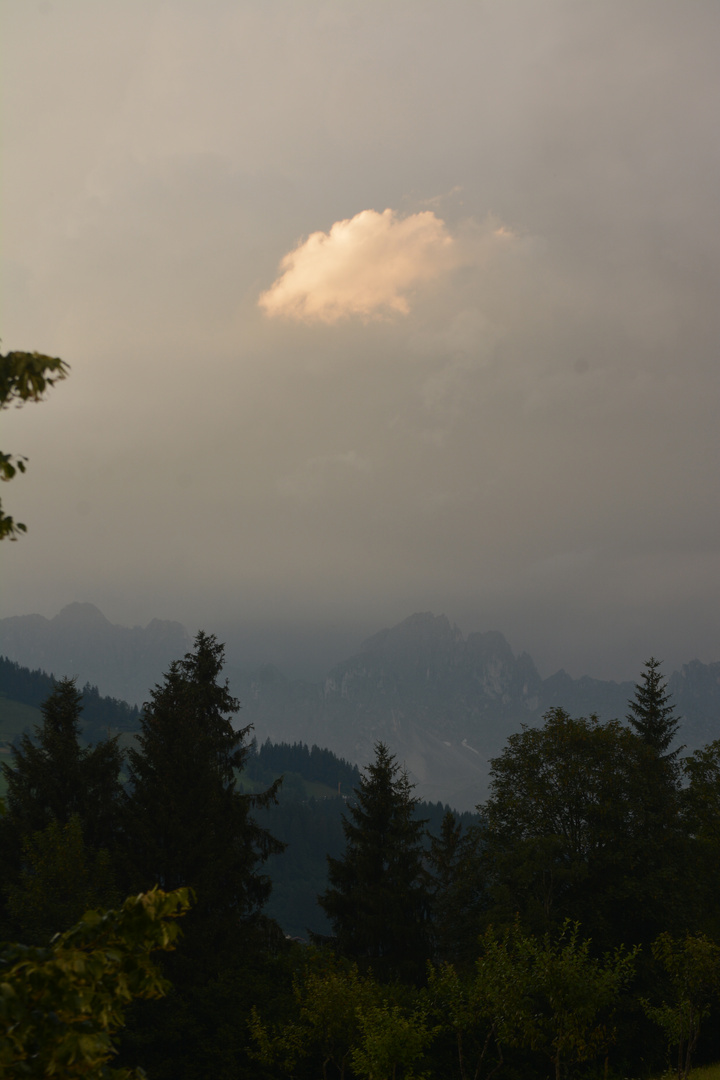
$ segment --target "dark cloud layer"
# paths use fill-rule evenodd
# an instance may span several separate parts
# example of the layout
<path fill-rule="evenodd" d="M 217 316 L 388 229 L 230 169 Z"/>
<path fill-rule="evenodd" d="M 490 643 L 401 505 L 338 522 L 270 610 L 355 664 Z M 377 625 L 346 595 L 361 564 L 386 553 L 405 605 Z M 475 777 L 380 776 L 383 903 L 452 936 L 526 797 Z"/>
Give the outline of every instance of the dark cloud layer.
<path fill-rule="evenodd" d="M 31 533 L 2 552 L 2 614 L 53 613 L 70 600 L 91 600 L 115 621 L 135 624 L 155 616 L 208 625 L 379 627 L 417 610 L 444 611 L 466 630 L 498 628 L 546 668 L 630 678 L 650 651 L 675 662 L 720 656 L 718 461 L 718 101 L 720 10 L 715 3 L 590 2 L 308 4 L 18 3 L 6 10 L 4 348 L 37 348 L 67 358 L 73 376 L 46 404 L 3 416 L 3 445 L 30 456 L 30 473 L 2 493 Z M 390 208 L 395 222 L 439 220 L 461 256 L 404 287 L 402 303 L 369 320 L 361 305 L 334 324 L 269 318 L 258 305 L 287 253 L 335 224 Z"/>

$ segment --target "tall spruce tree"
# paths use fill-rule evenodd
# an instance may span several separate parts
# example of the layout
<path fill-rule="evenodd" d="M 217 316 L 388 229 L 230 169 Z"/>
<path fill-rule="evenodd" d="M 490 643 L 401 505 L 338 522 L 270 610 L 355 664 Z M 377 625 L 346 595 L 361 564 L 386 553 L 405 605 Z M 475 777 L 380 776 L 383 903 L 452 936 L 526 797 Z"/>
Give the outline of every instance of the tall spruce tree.
<path fill-rule="evenodd" d="M 366 963 L 382 978 L 418 979 L 422 977 L 428 953 L 428 920 L 429 898 L 422 864 L 422 835 L 425 822 L 415 817 L 416 798 L 412 795 L 412 785 L 385 744 L 376 744 L 376 759 L 366 768 L 349 806 L 349 817 L 342 818 L 347 850 L 341 859 L 328 858 L 330 887 L 318 900 L 333 925 L 337 949 L 341 954 Z"/>
<path fill-rule="evenodd" d="M 185 922 L 179 947 L 165 958 L 162 965 L 175 990 L 164 1002 L 140 1004 L 125 1034 L 127 1060 L 141 1060 L 155 1080 L 195 1080 L 211 1074 L 218 1080 L 243 1074 L 248 1065 L 245 1053 L 250 1006 L 263 999 L 263 982 L 272 965 L 268 945 L 281 940 L 279 929 L 260 911 L 272 888 L 268 877 L 260 872 L 264 860 L 284 847 L 253 819 L 253 809 L 274 800 L 277 784 L 257 796 L 237 791 L 236 776 L 250 751 L 246 738 L 249 728 L 234 730 L 230 717 L 240 706 L 221 677 L 225 647 L 212 635 L 199 632 L 192 651 L 173 664 L 144 707 L 136 746 L 128 753 L 130 789 L 124 819 L 127 848 L 125 887 L 144 890 L 158 884 L 166 890 L 189 885 L 197 897 Z"/>
<path fill-rule="evenodd" d="M 635 861 L 635 876 L 647 883 L 647 901 L 637 906 L 645 913 L 646 940 L 653 928 L 653 937 L 662 932 L 680 933 L 687 929 L 692 919 L 692 903 L 688 901 L 686 884 L 690 874 L 691 851 L 683 818 L 682 765 L 678 757 L 683 747 L 670 748 L 677 734 L 679 722 L 664 679 L 660 672 L 661 662 L 652 657 L 645 663 L 640 682 L 636 685 L 634 697 L 627 703 L 630 710 L 626 718 L 638 741 L 641 752 L 637 755 L 635 784 L 638 793 L 633 807 L 638 839 Z M 649 913 L 657 911 L 654 928 Z"/>
<path fill-rule="evenodd" d="M 239 702 L 231 696 L 227 682 L 218 682 L 224 660 L 224 646 L 202 631 L 196 637 L 193 651 L 171 665 L 164 682 L 153 690 L 144 710 L 136 747 L 128 751 L 131 794 L 126 805 L 125 824 L 128 846 L 128 864 L 133 888 L 149 888 L 158 883 L 165 890 L 191 885 L 198 899 L 184 932 L 189 939 L 196 923 L 206 948 L 211 938 L 215 947 L 223 949 L 228 934 L 237 930 L 241 923 L 257 915 L 270 893 L 270 880 L 257 871 L 265 858 L 283 849 L 252 817 L 253 808 L 273 801 L 277 784 L 261 795 L 243 795 L 236 790 L 236 777 L 251 749 L 245 739 L 250 728 L 234 730 L 229 716 L 239 710 Z"/>
<path fill-rule="evenodd" d="M 42 706 L 43 723 L 35 728 L 34 737 L 25 734 L 13 751 L 13 764 L 2 763 L 7 789 L 7 813 L 0 823 L 0 863 L 2 867 L 3 902 L 14 894 L 17 903 L 6 910 L 4 931 L 7 936 L 21 936 L 28 932 L 25 920 L 17 917 L 23 906 L 17 902 L 23 887 L 31 889 L 39 870 L 28 853 L 45 847 L 72 822 L 76 840 L 87 857 L 88 865 L 96 865 L 98 858 L 107 867 L 105 896 L 113 894 L 108 852 L 116 846 L 120 802 L 122 791 L 119 776 L 122 763 L 122 754 L 116 737 L 89 747 L 80 743 L 82 696 L 73 678 L 60 679 Z M 82 914 L 85 892 L 77 875 L 72 871 L 71 862 L 60 859 L 56 867 L 58 887 L 51 890 L 45 898 L 45 923 L 54 933 L 68 929 L 64 921 L 67 910 L 74 911 L 72 920 Z M 68 873 L 62 879 L 63 866 Z"/>
<path fill-rule="evenodd" d="M 642 682 L 636 685 L 634 698 L 627 702 L 631 712 L 625 717 L 640 739 L 658 756 L 670 761 L 678 755 L 680 748 L 669 753 L 669 748 L 678 730 L 679 721 L 675 714 L 675 708 L 666 689 L 666 682 L 660 672 L 661 662 L 652 657 L 644 664 L 645 670 L 641 676 Z"/>

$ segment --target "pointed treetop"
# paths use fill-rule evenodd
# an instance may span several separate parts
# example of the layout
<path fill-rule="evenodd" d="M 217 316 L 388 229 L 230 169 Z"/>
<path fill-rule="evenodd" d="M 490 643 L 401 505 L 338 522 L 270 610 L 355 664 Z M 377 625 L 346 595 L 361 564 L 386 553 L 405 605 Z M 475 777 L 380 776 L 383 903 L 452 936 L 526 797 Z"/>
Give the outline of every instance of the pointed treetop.
<path fill-rule="evenodd" d="M 78 734 L 80 725 L 80 715 L 83 709 L 82 701 L 83 695 L 76 685 L 76 678 L 64 677 L 56 681 L 53 691 L 41 706 L 41 711 L 44 718 L 43 732 L 38 734 L 41 744 L 50 736 L 57 736 L 69 738 L 74 742 Z"/>
<path fill-rule="evenodd" d="M 666 682 L 659 670 L 662 662 L 652 657 L 646 663 L 641 682 L 636 685 L 635 696 L 628 703 L 630 710 L 626 718 L 639 737 L 644 742 L 660 756 L 673 758 L 679 751 L 668 754 L 668 750 L 678 730 L 679 721 L 675 715 L 675 708 L 666 689 Z"/>

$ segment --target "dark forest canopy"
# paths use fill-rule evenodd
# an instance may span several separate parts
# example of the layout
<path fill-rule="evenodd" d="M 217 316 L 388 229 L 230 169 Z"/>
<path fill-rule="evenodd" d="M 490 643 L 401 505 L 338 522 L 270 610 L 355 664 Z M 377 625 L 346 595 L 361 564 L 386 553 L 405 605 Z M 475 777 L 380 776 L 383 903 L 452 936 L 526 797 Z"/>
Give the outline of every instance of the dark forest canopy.
<path fill-rule="evenodd" d="M 332 751 L 313 745 L 309 749 L 306 743 L 300 742 L 291 743 L 283 742 L 274 743 L 269 738 L 260 745 L 253 743 L 253 751 L 246 760 L 244 774 L 250 779 L 265 779 L 287 773 L 298 773 L 308 782 L 322 784 L 337 790 L 339 794 L 350 792 L 360 782 L 360 772 L 357 766 L 335 755 Z"/>
<path fill-rule="evenodd" d="M 139 730 L 140 709 L 121 700 L 101 695 L 98 688 L 87 683 L 82 688 L 82 712 L 81 729 L 83 737 L 91 743 L 108 736 L 108 728 L 113 733 Z M 31 670 L 0 655 L 0 695 L 10 700 L 39 708 L 52 692 L 57 681 L 53 675 L 39 669 Z"/>
<path fill-rule="evenodd" d="M 478 815 L 456 815 L 445 806 L 419 803 L 401 763 L 381 744 L 362 770 L 315 746 L 251 742 L 251 731 L 232 725 L 238 705 L 222 678 L 223 646 L 204 633 L 151 694 L 128 754 L 114 736 L 89 747 L 80 737 L 84 694 L 72 681 L 6 668 L 23 693 L 48 679 L 40 729 L 16 743 L 8 778 L 8 813 L 0 822 L 0 916 L 6 937 L 42 944 L 90 906 L 114 907 L 130 892 L 188 884 L 196 893 L 178 949 L 159 964 L 175 987 L 163 1001 L 139 1003 L 128 1013 L 120 1062 L 143 1062 L 151 1079 L 285 1080 L 403 1078 L 498 1080 L 643 1076 L 662 1071 L 670 1047 L 683 1077 L 692 1061 L 720 1057 L 720 739 L 682 760 L 665 747 L 675 714 L 654 660 L 635 693 L 650 726 L 572 716 L 561 708 L 548 710 L 540 727 L 523 727 L 492 762 L 491 790 Z M 319 899 L 328 922 L 310 935 Z M 287 941 L 287 928 L 312 944 Z"/>

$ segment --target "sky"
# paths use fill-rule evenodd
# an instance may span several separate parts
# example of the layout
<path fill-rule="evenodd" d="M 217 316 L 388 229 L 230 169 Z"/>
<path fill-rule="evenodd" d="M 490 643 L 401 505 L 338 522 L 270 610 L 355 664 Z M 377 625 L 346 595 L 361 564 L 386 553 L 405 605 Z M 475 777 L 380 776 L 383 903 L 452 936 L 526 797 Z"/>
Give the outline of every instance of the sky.
<path fill-rule="evenodd" d="M 285 658 L 322 640 L 321 660 L 418 610 L 445 614 L 465 632 L 499 630 L 546 675 L 558 669 L 605 678 L 632 679 L 651 653 L 673 668 L 693 658 L 720 661 L 719 336 L 720 227 L 720 7 L 715 0 L 269 0 L 2 0 L 2 350 L 35 350 L 67 360 L 72 374 L 42 402 L 2 413 L 2 450 L 28 456 L 28 472 L 2 490 L 4 509 L 28 525 L 28 535 L 0 551 L 0 616 L 55 613 L 72 600 L 94 602 L 113 622 L 133 626 L 158 618 L 259 640 Z"/>

